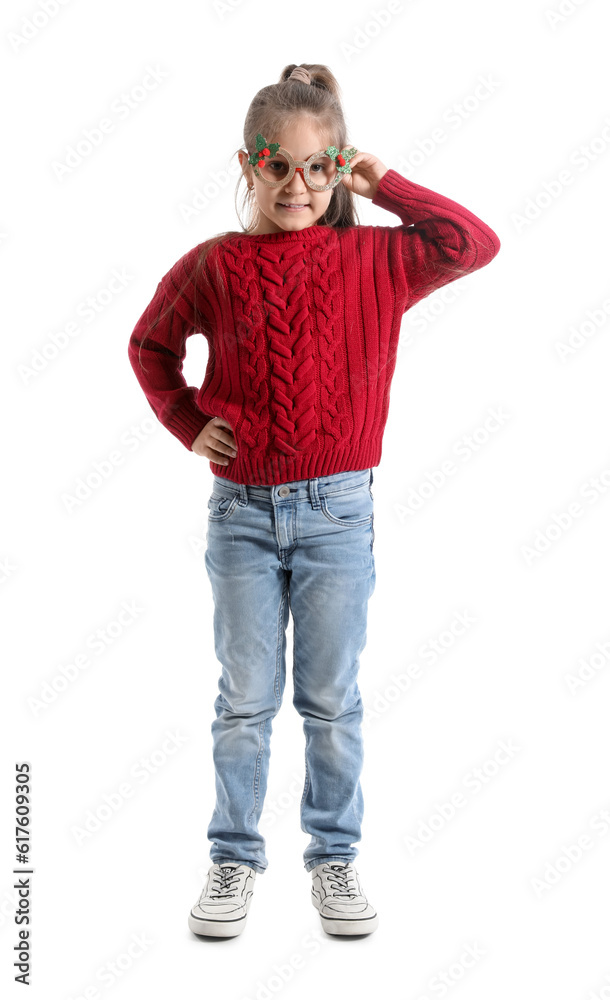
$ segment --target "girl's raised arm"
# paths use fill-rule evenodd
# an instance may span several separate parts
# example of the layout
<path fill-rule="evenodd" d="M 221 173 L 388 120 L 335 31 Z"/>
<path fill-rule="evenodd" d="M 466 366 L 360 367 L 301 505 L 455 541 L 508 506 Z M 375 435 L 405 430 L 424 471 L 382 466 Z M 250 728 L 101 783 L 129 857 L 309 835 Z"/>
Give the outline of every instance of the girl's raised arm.
<path fill-rule="evenodd" d="M 498 253 L 501 245 L 497 234 L 477 216 L 459 203 L 412 181 L 390 168 L 381 178 L 372 203 L 396 214 L 401 218 L 402 225 L 395 227 L 375 226 L 376 249 L 390 265 L 393 279 L 398 282 L 399 290 L 404 305 L 403 312 L 436 289 L 488 264 Z"/>

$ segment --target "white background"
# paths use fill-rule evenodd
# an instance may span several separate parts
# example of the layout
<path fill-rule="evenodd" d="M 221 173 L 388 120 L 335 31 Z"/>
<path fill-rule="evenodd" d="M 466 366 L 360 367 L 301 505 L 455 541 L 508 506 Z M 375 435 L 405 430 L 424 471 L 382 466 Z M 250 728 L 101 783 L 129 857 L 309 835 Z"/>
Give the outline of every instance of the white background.
<path fill-rule="evenodd" d="M 610 142 L 607 41 L 609 21 L 605 0 L 493 3 L 476 0 L 395 3 L 380 29 L 388 3 L 283 4 L 120 1 L 71 0 L 46 19 L 37 3 L 12 0 L 3 6 L 3 194 L 0 253 L 3 282 L 1 611 L 3 622 L 4 726 L 0 888 L 1 981 L 13 990 L 14 907 L 14 766 L 23 759 L 32 763 L 32 984 L 28 995 L 53 1000 L 82 997 L 368 997 L 378 989 L 405 1000 L 438 996 L 572 1000 L 610 996 L 608 937 L 610 624 L 608 609 L 610 447 L 608 229 Z M 236 150 L 249 101 L 290 62 L 327 63 L 342 87 L 350 141 L 410 178 L 463 204 L 498 232 L 502 250 L 489 266 L 430 296 L 405 316 L 382 457 L 374 477 L 377 582 L 359 679 L 366 710 L 363 837 L 355 864 L 381 925 L 367 938 L 331 938 L 322 932 L 301 855 L 310 838 L 300 830 L 298 810 L 304 772 L 302 721 L 292 706 L 291 658 L 282 710 L 275 720 L 264 832 L 270 868 L 257 880 L 247 928 L 236 940 L 197 939 L 186 925 L 210 864 L 206 831 L 214 803 L 210 728 L 220 669 L 213 647 L 211 591 L 203 560 L 211 470 L 155 420 L 126 357 L 129 335 L 163 275 L 184 252 L 218 232 L 239 227 L 234 205 Z M 165 77 L 75 169 L 58 178 L 55 167 L 122 94 L 138 88 L 152 65 Z M 201 385 L 207 359 L 204 337 L 191 338 L 184 373 L 190 385 Z M 122 804 L 79 843 L 75 834 L 107 794 Z M 400 219 L 357 198 L 361 223 L 395 226 Z M 100 462 L 110 471 L 76 506 L 67 501 Z M 89 659 L 46 705 L 41 698 L 82 655 Z M 207 184 L 210 204 L 186 222 L 182 211 Z M 121 294 L 103 298 L 114 268 L 130 276 Z M 103 303 L 93 323 L 77 311 L 90 295 Z M 456 473 L 434 488 L 428 477 L 452 459 Z M 438 810 L 460 791 L 463 805 L 443 821 Z M 74 320 L 81 330 L 53 353 L 52 344 Z M 453 449 L 467 434 L 478 443 L 465 461 Z M 145 782 L 133 769 L 153 754 L 158 764 Z M 97 629 L 111 639 L 98 654 L 87 644 Z M 484 426 L 491 409 L 505 412 L 502 427 Z M 116 628 L 123 601 L 140 611 Z M 459 613 L 473 620 L 460 635 L 450 631 Z M 160 751 L 169 733 L 180 734 L 172 754 Z M 136 958 L 127 949 L 138 934 L 146 943 Z M 404 513 L 417 492 L 426 500 Z M 212 176 L 233 171 L 219 187 Z"/>

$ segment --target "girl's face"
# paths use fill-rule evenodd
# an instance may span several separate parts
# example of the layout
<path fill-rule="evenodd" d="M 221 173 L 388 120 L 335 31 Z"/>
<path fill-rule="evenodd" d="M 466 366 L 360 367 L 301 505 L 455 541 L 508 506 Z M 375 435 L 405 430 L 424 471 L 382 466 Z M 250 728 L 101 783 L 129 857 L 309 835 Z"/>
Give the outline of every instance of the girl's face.
<path fill-rule="evenodd" d="M 315 191 L 307 187 L 301 170 L 295 170 L 294 176 L 286 184 L 270 187 L 257 177 L 248 161 L 248 155 L 240 150 L 239 159 L 249 184 L 254 184 L 254 192 L 260 212 L 259 222 L 252 234 L 261 234 L 285 231 L 298 231 L 315 224 L 325 212 L 333 196 L 333 190 Z M 266 136 L 268 142 L 277 142 L 291 153 L 294 159 L 306 161 L 312 154 L 325 148 L 333 139 L 327 139 L 319 133 L 309 119 L 304 119 L 284 129 L 280 135 Z M 286 204 L 304 206 L 295 210 L 286 208 Z"/>

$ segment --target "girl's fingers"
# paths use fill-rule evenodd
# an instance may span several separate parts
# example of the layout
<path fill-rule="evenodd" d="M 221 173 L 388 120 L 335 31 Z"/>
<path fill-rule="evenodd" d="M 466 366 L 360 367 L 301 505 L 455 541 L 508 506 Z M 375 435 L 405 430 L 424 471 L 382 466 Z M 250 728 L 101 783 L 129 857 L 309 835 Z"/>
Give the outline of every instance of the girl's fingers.
<path fill-rule="evenodd" d="M 231 452 L 236 452 L 236 445 L 234 439 L 231 438 L 227 439 L 226 438 L 221 442 L 226 445 L 225 451 L 228 453 Z"/>
<path fill-rule="evenodd" d="M 230 439 L 222 438 L 218 438 L 218 445 L 216 450 L 223 454 L 226 454 L 234 457 L 237 451 L 236 446 L 234 440 Z"/>
<path fill-rule="evenodd" d="M 219 429 L 217 433 L 214 434 L 214 438 L 216 439 L 219 444 L 227 445 L 234 450 L 236 448 L 235 439 L 232 432 L 227 433 L 222 431 Z"/>

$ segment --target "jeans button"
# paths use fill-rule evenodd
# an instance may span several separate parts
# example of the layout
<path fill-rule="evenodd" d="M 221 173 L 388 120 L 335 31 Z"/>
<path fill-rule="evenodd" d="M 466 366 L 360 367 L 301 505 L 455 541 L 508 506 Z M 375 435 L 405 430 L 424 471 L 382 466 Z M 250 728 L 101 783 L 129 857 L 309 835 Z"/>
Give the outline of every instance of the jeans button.
<path fill-rule="evenodd" d="M 282 486 L 278 491 L 278 495 L 282 497 L 284 497 L 288 496 L 290 492 L 290 488 L 287 486 Z"/>

